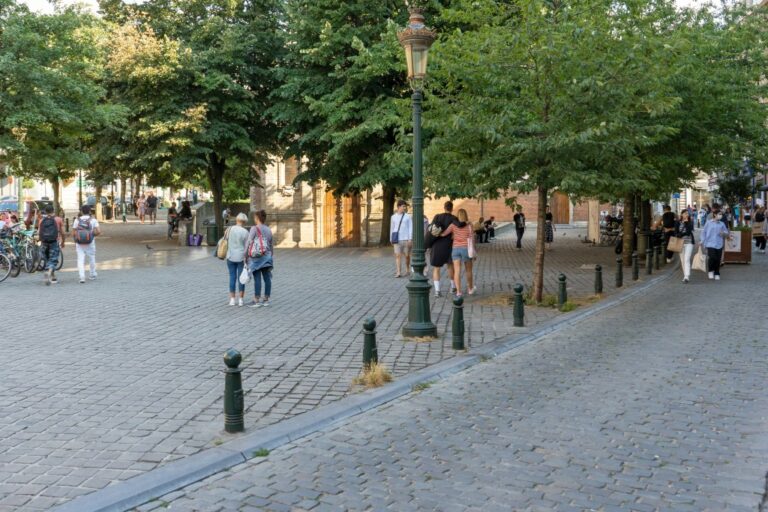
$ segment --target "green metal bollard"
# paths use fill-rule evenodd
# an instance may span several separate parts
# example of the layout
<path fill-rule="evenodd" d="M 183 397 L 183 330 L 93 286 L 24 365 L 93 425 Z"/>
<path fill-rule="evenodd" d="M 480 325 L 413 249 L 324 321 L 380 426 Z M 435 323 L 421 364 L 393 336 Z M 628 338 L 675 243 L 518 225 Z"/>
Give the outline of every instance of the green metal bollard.
<path fill-rule="evenodd" d="M 224 362 L 227 367 L 225 371 L 224 407 L 225 423 L 225 431 L 229 433 L 244 432 L 244 397 L 242 385 L 241 369 L 237 368 L 242 361 L 242 356 L 237 350 L 230 348 L 224 355 Z"/>
<path fill-rule="evenodd" d="M 561 273 L 558 277 L 558 309 L 562 309 L 562 308 L 567 301 L 567 296 L 566 281 L 567 279 L 565 275 Z"/>
<path fill-rule="evenodd" d="M 658 271 L 661 267 L 660 263 L 661 255 L 661 246 L 657 245 L 656 247 L 655 245 L 655 269 Z"/>
<path fill-rule="evenodd" d="M 653 272 L 653 252 L 652 248 L 648 247 L 646 250 L 646 274 L 650 276 Z"/>
<path fill-rule="evenodd" d="M 639 261 L 637 252 L 633 252 L 632 255 L 632 279 L 636 282 L 639 278 Z"/>
<path fill-rule="evenodd" d="M 599 264 L 595 266 L 595 276 L 594 289 L 595 295 L 599 295 L 603 293 L 603 289 L 602 268 Z"/>
<path fill-rule="evenodd" d="M 623 286 L 623 257 L 617 257 L 616 262 L 617 264 L 615 280 L 615 285 L 618 289 Z"/>
<path fill-rule="evenodd" d="M 65 234 L 68 234 L 70 230 L 70 223 L 69 218 L 65 218 Z"/>
<path fill-rule="evenodd" d="M 667 244 L 666 240 L 664 240 L 661 245 L 661 249 L 662 255 L 661 253 L 662 264 L 665 265 L 667 264 L 667 259 L 666 255 L 667 251 Z"/>
<path fill-rule="evenodd" d="M 364 321 L 363 326 L 364 345 L 363 348 L 363 365 L 366 370 L 370 369 L 372 364 L 378 364 L 378 358 L 376 336 L 376 327 L 377 323 L 373 317 L 369 317 Z"/>
<path fill-rule="evenodd" d="M 457 297 L 453 299 L 453 305 L 452 338 L 452 350 L 465 350 L 464 336 L 465 332 L 463 305 L 464 300 L 463 297 Z"/>
<path fill-rule="evenodd" d="M 514 287 L 514 296 L 513 315 L 514 327 L 524 327 L 524 314 L 523 285 L 518 283 Z"/>

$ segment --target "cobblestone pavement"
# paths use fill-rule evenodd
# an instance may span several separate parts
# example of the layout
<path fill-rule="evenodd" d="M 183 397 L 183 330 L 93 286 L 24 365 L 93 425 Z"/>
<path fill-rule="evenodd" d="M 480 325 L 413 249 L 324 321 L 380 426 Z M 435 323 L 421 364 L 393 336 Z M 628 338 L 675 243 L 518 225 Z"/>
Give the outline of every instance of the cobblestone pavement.
<path fill-rule="evenodd" d="M 698 272 L 689 286 L 670 279 L 634 302 L 628 302 L 582 322 L 573 330 L 559 332 L 355 418 L 343 426 L 288 445 L 147 504 L 136 510 L 211 511 L 329 511 L 333 510 L 460 511 L 755 511 L 762 510 L 768 459 L 768 397 L 765 392 L 768 352 L 761 287 L 768 266 L 764 258 L 750 267 L 726 267 L 723 282 L 706 282 Z"/>
<path fill-rule="evenodd" d="M 0 350 L 0 511 L 44 510 L 53 505 L 131 477 L 230 438 L 222 432 L 222 353 L 233 345 L 244 354 L 248 430 L 270 424 L 342 398 L 351 392 L 350 383 L 360 369 L 362 319 L 373 314 L 379 323 L 379 355 L 396 377 L 453 356 L 450 346 L 450 299 L 432 300 L 433 319 L 439 327 L 441 339 L 430 343 L 405 342 L 398 333 L 407 315 L 406 280 L 393 278 L 391 249 L 277 250 L 272 307 L 258 309 L 226 307 L 226 271 L 223 263 L 211 257 L 211 248 L 180 248 L 164 239 L 165 225 L 105 224 L 98 244 L 99 280 L 78 285 L 71 244 L 65 248 L 65 265 L 58 285 L 44 287 L 41 274 L 23 275 L 0 284 L 6 314 Z M 528 284 L 533 257 L 531 234 L 522 253 L 513 250 L 510 233 L 482 247 L 477 267 L 479 295 L 468 300 L 466 310 L 468 345 L 478 345 L 515 331 L 506 298 L 517 280 Z M 612 248 L 594 248 L 579 242 L 580 230 L 559 230 L 554 252 L 548 254 L 547 286 L 553 294 L 557 272 L 567 273 L 571 297 L 591 295 L 594 263 L 613 269 Z M 527 308 L 529 327 L 558 314 L 553 309 Z M 611 269 L 606 271 L 606 292 L 613 290 Z"/>

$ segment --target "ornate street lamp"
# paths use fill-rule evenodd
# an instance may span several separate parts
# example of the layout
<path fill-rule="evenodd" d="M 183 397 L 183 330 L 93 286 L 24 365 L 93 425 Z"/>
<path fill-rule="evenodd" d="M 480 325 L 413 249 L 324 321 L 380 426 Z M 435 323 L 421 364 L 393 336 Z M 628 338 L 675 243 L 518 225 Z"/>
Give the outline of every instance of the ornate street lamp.
<path fill-rule="evenodd" d="M 406 287 L 409 294 L 409 314 L 408 321 L 401 333 L 407 337 L 437 337 L 437 329 L 431 320 L 429 301 L 430 284 L 424 275 L 425 259 L 423 219 L 424 202 L 423 191 L 421 131 L 422 89 L 426 76 L 428 51 L 436 37 L 435 32 L 427 28 L 424 23 L 423 9 L 411 8 L 408 26 L 398 34 L 398 38 L 405 51 L 408 70 L 408 78 L 412 88 L 413 120 L 413 192 L 412 196 L 413 212 L 413 251 L 412 266 L 414 271 Z"/>

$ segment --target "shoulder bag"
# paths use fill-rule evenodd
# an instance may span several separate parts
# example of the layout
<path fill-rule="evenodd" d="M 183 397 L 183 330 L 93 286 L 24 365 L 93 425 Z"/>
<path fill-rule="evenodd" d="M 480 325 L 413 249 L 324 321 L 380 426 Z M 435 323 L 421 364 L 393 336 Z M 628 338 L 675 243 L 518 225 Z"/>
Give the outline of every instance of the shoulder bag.
<path fill-rule="evenodd" d="M 400 220 L 397 231 L 391 233 L 390 240 L 393 245 L 397 244 L 399 241 L 399 231 L 402 225 L 405 213 L 403 213 Z"/>
<path fill-rule="evenodd" d="M 678 237 L 672 236 L 669 240 L 667 247 L 667 250 L 673 252 L 682 252 L 684 243 L 683 239 Z"/>
<path fill-rule="evenodd" d="M 228 239 L 231 228 L 227 228 L 223 237 L 219 241 L 217 245 L 216 256 L 220 259 L 225 259 L 228 252 Z"/>

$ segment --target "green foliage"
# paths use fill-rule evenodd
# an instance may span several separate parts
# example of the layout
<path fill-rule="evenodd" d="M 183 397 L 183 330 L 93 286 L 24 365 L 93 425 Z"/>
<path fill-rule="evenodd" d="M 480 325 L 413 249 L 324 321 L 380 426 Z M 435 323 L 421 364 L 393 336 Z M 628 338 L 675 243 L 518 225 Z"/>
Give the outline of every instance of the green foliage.
<path fill-rule="evenodd" d="M 91 159 L 86 147 L 96 130 L 120 113 L 102 101 L 106 93 L 99 82 L 103 68 L 98 42 L 103 25 L 98 19 L 75 8 L 58 9 L 51 15 L 36 14 L 12 5 L 2 9 L 0 36 L 0 74 L 4 79 L 0 84 L 0 147 L 5 149 L 7 159 L 15 164 L 19 160 L 26 176 L 53 181 L 54 199 L 58 206 L 59 180 L 72 177 L 77 169 L 88 165 Z"/>
<path fill-rule="evenodd" d="M 288 40 L 292 42 L 279 70 L 282 84 L 276 93 L 278 101 L 271 113 L 282 126 L 282 135 L 289 153 L 306 158 L 308 166 L 300 178 L 312 182 L 323 180 L 340 193 L 366 190 L 380 184 L 403 190 L 408 186 L 411 172 L 407 156 L 394 151 L 397 140 L 409 124 L 407 112 L 409 91 L 405 79 L 402 52 L 396 37 L 397 28 L 408 18 L 403 3 L 392 0 L 341 2 L 330 0 L 288 0 L 286 4 Z"/>
<path fill-rule="evenodd" d="M 236 176 L 233 186 L 243 186 L 242 176 L 255 175 L 255 168 L 264 167 L 278 150 L 275 127 L 264 114 L 271 105 L 270 95 L 275 85 L 274 65 L 283 48 L 278 26 L 280 1 L 260 0 L 252 2 L 204 1 L 193 0 L 170 3 L 160 0 L 152 0 L 135 7 L 109 2 L 107 15 L 109 19 L 122 21 L 115 31 L 110 50 L 109 70 L 114 99 L 127 106 L 132 115 L 125 129 L 108 139 L 122 148 L 106 149 L 106 154 L 117 153 L 135 170 L 151 175 L 150 183 L 173 183 L 204 175 L 213 194 L 217 219 L 219 225 L 225 177 Z"/>
<path fill-rule="evenodd" d="M 738 175 L 734 174 L 725 176 L 718 181 L 718 196 L 724 200 L 726 204 L 733 206 L 752 195 L 753 191 L 751 178 L 747 175 Z"/>

